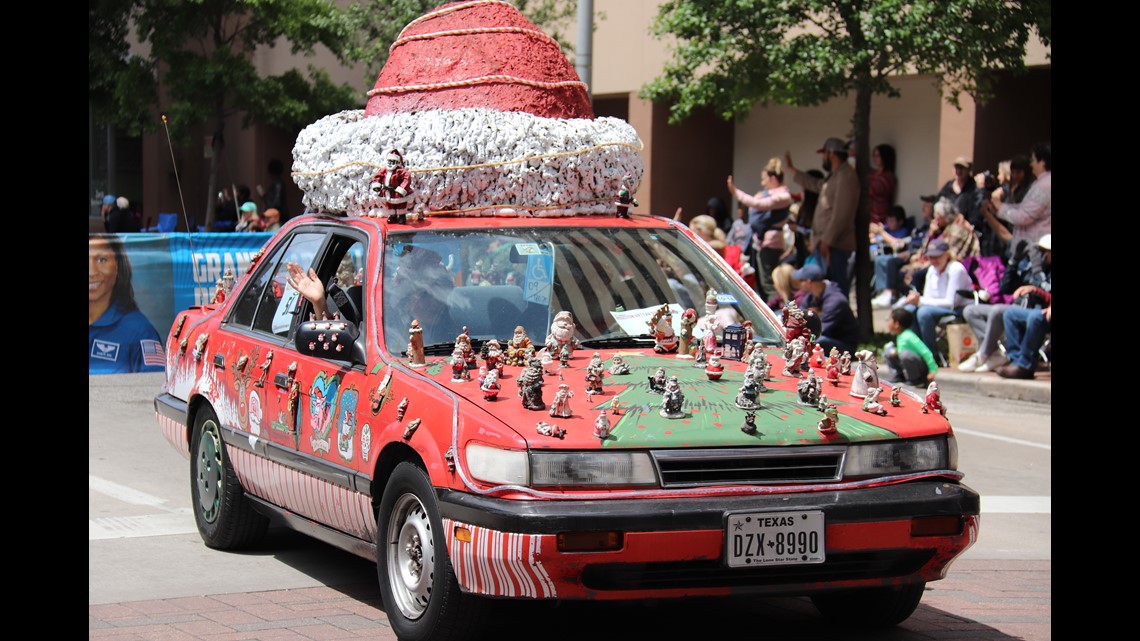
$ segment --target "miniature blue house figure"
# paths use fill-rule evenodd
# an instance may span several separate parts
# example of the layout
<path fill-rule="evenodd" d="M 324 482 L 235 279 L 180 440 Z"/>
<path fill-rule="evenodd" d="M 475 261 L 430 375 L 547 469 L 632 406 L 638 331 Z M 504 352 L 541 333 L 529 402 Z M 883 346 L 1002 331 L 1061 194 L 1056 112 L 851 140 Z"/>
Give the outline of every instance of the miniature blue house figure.
<path fill-rule="evenodd" d="M 745 330 L 743 326 L 739 324 L 732 324 L 725 327 L 723 332 L 722 359 L 741 361 L 743 352 L 745 336 Z"/>

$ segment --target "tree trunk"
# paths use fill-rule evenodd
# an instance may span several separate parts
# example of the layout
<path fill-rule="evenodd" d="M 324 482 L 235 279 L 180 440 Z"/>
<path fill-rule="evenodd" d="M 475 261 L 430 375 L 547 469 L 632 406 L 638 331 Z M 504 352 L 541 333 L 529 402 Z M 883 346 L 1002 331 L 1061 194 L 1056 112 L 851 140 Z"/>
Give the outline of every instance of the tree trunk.
<path fill-rule="evenodd" d="M 868 77 L 867 81 L 858 83 L 853 120 L 853 125 L 857 151 L 856 169 L 860 185 L 860 197 L 855 219 L 855 289 L 857 305 L 857 315 L 863 340 L 870 340 L 873 335 L 873 320 L 871 304 L 871 290 L 872 268 L 870 257 L 869 228 L 870 219 L 869 204 L 870 143 L 869 138 L 871 108 L 873 91 Z"/>

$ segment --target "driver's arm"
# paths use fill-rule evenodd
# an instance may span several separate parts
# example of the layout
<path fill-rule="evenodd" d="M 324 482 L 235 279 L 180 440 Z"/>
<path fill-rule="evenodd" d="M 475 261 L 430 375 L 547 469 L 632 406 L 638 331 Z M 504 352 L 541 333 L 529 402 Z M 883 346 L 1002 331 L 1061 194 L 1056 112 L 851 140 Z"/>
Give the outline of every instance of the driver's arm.
<path fill-rule="evenodd" d="M 288 272 L 287 283 L 296 290 L 310 302 L 313 307 L 315 318 L 323 319 L 327 316 L 328 310 L 325 288 L 317 276 L 315 270 L 310 267 L 307 274 L 296 262 L 287 262 L 287 268 Z"/>

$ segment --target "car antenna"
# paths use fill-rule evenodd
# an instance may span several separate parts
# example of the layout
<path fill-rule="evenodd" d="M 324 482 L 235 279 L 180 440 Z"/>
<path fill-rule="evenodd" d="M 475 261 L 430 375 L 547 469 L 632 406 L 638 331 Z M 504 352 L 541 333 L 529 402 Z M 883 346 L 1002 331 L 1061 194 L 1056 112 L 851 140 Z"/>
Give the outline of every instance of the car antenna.
<path fill-rule="evenodd" d="M 183 216 L 187 231 L 187 243 L 188 241 L 191 256 L 194 255 L 193 243 L 189 221 L 187 214 L 177 163 L 173 151 L 166 112 L 160 113 L 163 124 L 174 169 L 177 187 L 178 189 Z"/>

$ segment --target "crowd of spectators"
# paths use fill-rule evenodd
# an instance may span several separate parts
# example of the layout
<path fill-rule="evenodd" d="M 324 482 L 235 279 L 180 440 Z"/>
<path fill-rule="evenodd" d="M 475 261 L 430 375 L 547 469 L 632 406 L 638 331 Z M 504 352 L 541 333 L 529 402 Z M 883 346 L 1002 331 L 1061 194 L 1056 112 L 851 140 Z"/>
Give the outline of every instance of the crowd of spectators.
<path fill-rule="evenodd" d="M 957 366 L 961 372 L 989 372 L 1012 378 L 1032 378 L 1041 354 L 1048 354 L 1051 317 L 1051 145 L 1045 141 L 998 164 L 997 171 L 976 171 L 970 158 L 960 156 L 953 161 L 954 175 L 936 192 L 921 197 L 921 214 L 913 221 L 897 203 L 896 151 L 885 143 L 872 148 L 867 199 L 870 216 L 870 245 L 874 271 L 872 307 L 907 311 L 892 314 L 890 331 L 900 337 L 908 329 L 903 344 L 913 349 L 915 336 L 923 347 L 900 359 L 898 340 L 891 342 L 887 363 L 898 363 L 897 377 L 917 384 L 937 370 L 936 358 L 946 351 L 941 329 L 949 322 L 964 322 L 972 329 L 980 349 Z M 730 175 L 727 181 L 729 195 L 737 202 L 737 213 L 727 227 L 727 243 L 747 248 L 757 273 L 756 290 L 775 310 L 793 299 L 802 307 L 816 307 L 826 299 L 849 301 L 855 250 L 855 216 L 861 187 L 848 158 L 852 144 L 830 137 L 818 151 L 824 172 L 799 170 L 786 152 L 782 163 L 772 158 L 762 171 L 760 189 L 751 194 L 738 188 Z M 784 174 L 803 189 L 801 203 L 784 185 Z M 859 343 L 857 335 L 843 342 Z"/>

